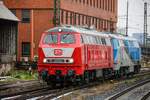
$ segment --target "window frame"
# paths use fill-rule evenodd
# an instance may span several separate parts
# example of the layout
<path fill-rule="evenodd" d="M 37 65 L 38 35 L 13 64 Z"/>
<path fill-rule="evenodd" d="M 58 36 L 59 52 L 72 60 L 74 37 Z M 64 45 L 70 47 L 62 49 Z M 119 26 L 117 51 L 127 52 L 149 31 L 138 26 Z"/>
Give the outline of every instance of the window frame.
<path fill-rule="evenodd" d="M 57 34 L 51 33 L 49 33 L 45 35 L 42 42 L 44 44 L 57 44 L 58 43 L 58 39 L 59 35 Z M 49 35 L 51 34 L 52 35 L 57 35 L 57 42 L 53 43 L 55 42 L 51 43 L 47 43 L 45 42 L 45 38 Z"/>
<path fill-rule="evenodd" d="M 101 37 L 102 46 L 103 45 L 107 45 L 106 42 L 105 37 Z"/>
<path fill-rule="evenodd" d="M 22 42 L 22 46 L 21 44 L 22 50 L 21 48 L 22 52 L 21 55 L 24 57 L 29 57 L 31 54 L 31 43 L 29 42 Z M 27 44 L 29 46 L 28 49 L 27 51 L 27 46 L 26 48 Z M 27 54 L 27 52 L 28 52 L 28 53 Z"/>
<path fill-rule="evenodd" d="M 22 23 L 30 23 L 31 19 L 31 15 L 30 17 L 31 11 L 28 9 L 23 9 L 21 15 L 21 19 Z"/>
<path fill-rule="evenodd" d="M 65 33 L 61 34 L 60 35 L 60 44 L 75 44 L 76 42 L 76 38 L 75 34 L 68 33 Z M 62 35 L 66 35 L 64 34 L 69 35 L 72 35 L 74 39 L 74 41 L 70 43 L 65 43 L 67 42 L 61 43 L 62 38 L 61 40 L 61 37 Z M 67 40 L 68 40 L 68 39 L 67 38 Z"/>

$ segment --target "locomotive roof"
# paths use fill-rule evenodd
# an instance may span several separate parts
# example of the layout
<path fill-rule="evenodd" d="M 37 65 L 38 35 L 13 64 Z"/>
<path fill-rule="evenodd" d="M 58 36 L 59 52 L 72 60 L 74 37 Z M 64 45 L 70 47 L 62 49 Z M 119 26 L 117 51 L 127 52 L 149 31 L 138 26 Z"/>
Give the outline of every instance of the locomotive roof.
<path fill-rule="evenodd" d="M 100 32 L 93 29 L 90 29 L 86 27 L 76 26 L 69 25 L 65 25 L 63 26 L 55 27 L 48 30 L 45 32 L 59 32 L 59 28 L 60 29 L 64 32 L 76 32 L 84 34 L 95 35 L 105 37 L 111 37 L 124 40 L 128 40 L 137 41 L 137 40 L 131 37 L 127 37 L 119 34 L 112 34 L 108 32 L 109 33 L 105 32 Z"/>
<path fill-rule="evenodd" d="M 109 36 L 115 38 L 123 40 L 126 40 L 137 41 L 135 38 L 129 37 L 124 36 L 119 34 L 109 34 Z"/>
<path fill-rule="evenodd" d="M 46 31 L 47 32 L 58 32 L 60 28 L 63 32 L 76 32 L 84 34 L 95 35 L 105 37 L 109 37 L 109 35 L 104 32 L 99 32 L 93 29 L 86 28 L 84 27 L 70 26 L 62 26 L 58 27 L 52 28 Z"/>

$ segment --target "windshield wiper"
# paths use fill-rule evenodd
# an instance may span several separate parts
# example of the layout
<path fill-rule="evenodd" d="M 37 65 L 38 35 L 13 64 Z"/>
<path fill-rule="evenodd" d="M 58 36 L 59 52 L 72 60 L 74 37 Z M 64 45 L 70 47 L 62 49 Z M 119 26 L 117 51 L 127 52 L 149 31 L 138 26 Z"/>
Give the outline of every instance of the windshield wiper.
<path fill-rule="evenodd" d="M 62 38 L 65 39 L 70 33 L 67 34 L 64 34 L 66 35 Z"/>

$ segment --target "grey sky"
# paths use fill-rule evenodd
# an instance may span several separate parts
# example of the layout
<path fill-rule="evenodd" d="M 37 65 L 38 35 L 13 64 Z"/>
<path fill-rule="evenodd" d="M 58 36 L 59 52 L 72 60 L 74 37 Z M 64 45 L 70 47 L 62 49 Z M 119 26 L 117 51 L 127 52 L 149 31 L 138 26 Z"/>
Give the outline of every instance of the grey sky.
<path fill-rule="evenodd" d="M 131 33 L 143 33 L 144 21 L 144 0 L 132 0 L 128 0 L 129 2 L 129 22 L 128 20 L 129 26 L 129 35 L 131 35 Z M 119 29 L 120 30 L 123 32 L 125 32 L 126 22 L 126 9 L 127 3 L 126 5 L 126 0 L 118 0 L 118 22 L 117 26 Z M 149 3 L 148 8 L 148 16 L 149 14 L 148 21 L 148 32 L 150 35 L 150 0 L 145 0 L 146 1 Z"/>

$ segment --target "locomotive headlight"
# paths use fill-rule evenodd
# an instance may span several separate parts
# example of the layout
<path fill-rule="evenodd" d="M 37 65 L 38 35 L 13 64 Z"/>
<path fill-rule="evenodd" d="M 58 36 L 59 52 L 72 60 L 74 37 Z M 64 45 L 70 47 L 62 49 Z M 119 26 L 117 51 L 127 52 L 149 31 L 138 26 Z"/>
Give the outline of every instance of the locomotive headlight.
<path fill-rule="evenodd" d="M 75 61 L 72 59 L 73 58 L 69 59 L 69 63 L 73 63 Z"/>
<path fill-rule="evenodd" d="M 46 63 L 47 61 L 47 59 L 45 57 L 43 60 L 43 63 Z"/>
<path fill-rule="evenodd" d="M 58 29 L 59 32 L 62 32 L 62 29 Z"/>

